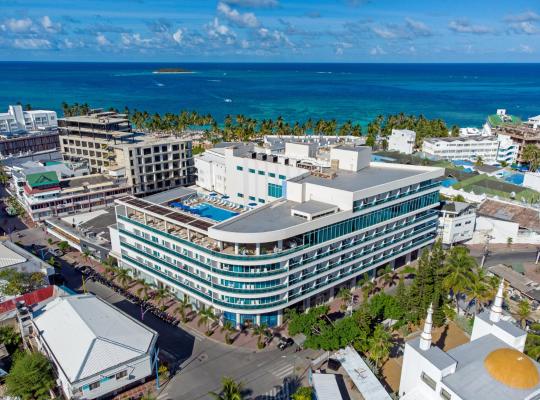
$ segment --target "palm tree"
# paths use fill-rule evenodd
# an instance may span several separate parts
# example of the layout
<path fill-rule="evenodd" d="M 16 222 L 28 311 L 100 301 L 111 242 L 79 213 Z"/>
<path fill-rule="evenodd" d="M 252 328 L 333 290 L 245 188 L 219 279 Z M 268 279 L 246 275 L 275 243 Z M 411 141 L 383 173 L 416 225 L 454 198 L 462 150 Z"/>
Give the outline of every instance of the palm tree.
<path fill-rule="evenodd" d="M 206 324 L 207 328 L 206 335 L 210 337 L 211 331 L 211 327 L 213 323 L 216 319 L 216 316 L 212 307 L 205 308 L 205 307 L 200 311 L 199 312 L 199 320 L 197 324 L 199 326 Z"/>
<path fill-rule="evenodd" d="M 143 279 L 138 279 L 137 278 L 136 283 L 141 286 L 137 288 L 136 291 L 137 296 L 143 299 L 143 300 L 147 300 L 149 296 L 149 294 L 151 290 L 151 286 Z"/>
<path fill-rule="evenodd" d="M 523 329 L 525 329 L 526 323 L 526 321 L 529 316 L 531 312 L 530 305 L 528 301 L 527 300 L 523 300 L 518 304 L 518 308 L 517 313 L 520 319 L 520 322 Z"/>
<path fill-rule="evenodd" d="M 222 333 L 225 332 L 225 343 L 227 344 L 231 344 L 234 342 L 233 341 L 230 335 L 236 330 L 234 324 L 229 320 L 225 320 L 220 330 Z"/>
<path fill-rule="evenodd" d="M 170 297 L 170 293 L 168 289 L 161 287 L 163 288 L 158 288 L 153 294 L 153 299 L 158 302 L 158 306 L 159 304 L 162 309 L 164 306 L 164 304 L 169 297 Z"/>
<path fill-rule="evenodd" d="M 233 378 L 227 377 L 223 377 L 221 382 L 222 388 L 219 393 L 213 392 L 209 392 L 210 396 L 216 400 L 243 400 L 244 396 L 242 392 L 243 390 L 243 384 L 235 381 Z"/>
<path fill-rule="evenodd" d="M 350 289 L 346 287 L 342 287 L 338 292 L 337 296 L 342 302 L 342 303 L 340 307 L 344 312 L 346 310 L 348 305 L 352 300 L 353 296 L 351 291 Z"/>
<path fill-rule="evenodd" d="M 183 324 L 187 322 L 187 310 L 191 310 L 193 306 L 190 302 L 188 297 L 184 295 L 183 299 L 178 301 L 178 304 L 174 311 L 174 313 L 179 315 Z"/>
<path fill-rule="evenodd" d="M 365 282 L 361 289 L 362 290 L 364 302 L 368 299 L 368 298 L 373 292 L 376 286 L 372 281 Z"/>
<path fill-rule="evenodd" d="M 265 324 L 261 324 L 253 327 L 252 337 L 253 336 L 258 336 L 257 341 L 257 347 L 260 349 L 264 348 L 265 344 L 262 340 L 263 336 L 267 335 L 268 331 L 268 326 Z"/>
<path fill-rule="evenodd" d="M 128 286 L 132 279 L 130 275 L 130 271 L 126 269 L 120 268 L 117 273 L 116 278 L 124 290 L 127 289 Z"/>
<path fill-rule="evenodd" d="M 482 268 L 476 268 L 473 274 L 471 274 L 471 279 L 469 287 L 467 289 L 467 293 L 475 302 L 475 314 L 479 313 L 483 307 L 483 305 L 491 299 L 492 299 L 496 291 L 497 285 L 497 279 L 493 280 L 492 277 L 487 276 L 486 271 Z"/>
<path fill-rule="evenodd" d="M 58 246 L 59 250 L 63 252 L 63 253 L 67 252 L 70 246 L 69 246 L 68 242 L 64 241 L 60 241 L 62 242 L 59 242 L 57 246 Z"/>
<path fill-rule="evenodd" d="M 105 274 L 112 280 L 118 272 L 119 270 L 120 269 L 112 265 L 107 264 L 106 266 L 105 264 L 104 270 Z"/>
<path fill-rule="evenodd" d="M 469 250 L 465 247 L 461 246 L 456 246 L 451 249 L 446 259 L 445 267 L 446 269 L 446 275 L 443 281 L 443 285 L 447 290 L 452 291 L 456 305 L 456 308 L 459 308 L 458 299 L 459 301 L 459 295 L 467 290 L 470 286 L 472 278 L 472 272 L 477 266 L 476 260 L 469 254 Z"/>
<path fill-rule="evenodd" d="M 522 156 L 523 160 L 529 163 L 529 171 L 534 172 L 537 170 L 540 163 L 540 149 L 537 145 L 533 144 L 527 144 L 523 149 Z"/>
<path fill-rule="evenodd" d="M 85 261 L 85 262 L 89 262 L 91 254 L 89 250 L 85 250 L 82 254 L 82 256 Z"/>
<path fill-rule="evenodd" d="M 157 400 L 157 398 L 152 392 L 148 391 L 143 394 L 143 396 L 139 399 L 142 400 Z"/>
<path fill-rule="evenodd" d="M 368 339 L 368 348 L 369 358 L 374 361 L 377 367 L 381 367 L 381 361 L 385 360 L 389 356 L 392 345 L 391 340 L 391 335 L 384 329 L 382 325 L 377 325 L 373 333 L 372 337 Z"/>

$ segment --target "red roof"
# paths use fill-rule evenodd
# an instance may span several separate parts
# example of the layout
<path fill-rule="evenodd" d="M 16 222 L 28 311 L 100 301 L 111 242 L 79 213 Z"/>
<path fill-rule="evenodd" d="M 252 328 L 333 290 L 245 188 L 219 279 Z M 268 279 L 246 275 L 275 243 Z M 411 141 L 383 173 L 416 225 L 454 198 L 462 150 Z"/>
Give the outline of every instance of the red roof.
<path fill-rule="evenodd" d="M 48 191 L 59 190 L 61 189 L 60 186 L 55 186 L 46 188 L 38 189 L 37 188 L 35 189 L 30 188 L 26 183 L 24 186 L 24 190 L 26 194 L 33 194 L 46 192 Z"/>
<path fill-rule="evenodd" d="M 35 305 L 53 296 L 54 294 L 54 286 L 51 285 L 46 287 L 38 289 L 32 292 L 22 295 L 10 300 L 0 303 L 0 314 L 14 310 L 18 301 L 24 300 L 27 306 Z"/>

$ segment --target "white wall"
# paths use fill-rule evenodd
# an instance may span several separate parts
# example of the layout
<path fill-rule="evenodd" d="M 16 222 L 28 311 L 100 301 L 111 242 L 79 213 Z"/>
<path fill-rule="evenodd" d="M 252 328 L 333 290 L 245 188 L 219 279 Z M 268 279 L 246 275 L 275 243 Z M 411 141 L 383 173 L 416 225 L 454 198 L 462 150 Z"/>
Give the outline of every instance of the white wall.
<path fill-rule="evenodd" d="M 443 244 L 451 244 L 466 241 L 472 239 L 474 231 L 476 216 L 475 212 L 459 216 L 455 215 L 451 219 L 452 213 L 439 219 L 442 230 L 441 235 Z"/>
<path fill-rule="evenodd" d="M 512 238 L 513 243 L 521 243 L 540 244 L 540 235 L 533 232 L 528 233 L 520 232 L 518 223 L 504 221 L 482 216 L 478 216 L 476 220 L 476 228 L 472 238 L 467 244 L 482 244 L 486 243 L 486 235 L 491 236 L 490 243 L 507 244 L 508 238 Z"/>
<path fill-rule="evenodd" d="M 412 154 L 414 148 L 416 136 L 416 132 L 409 130 L 401 130 L 393 129 L 391 134 L 388 139 L 388 150 L 392 151 L 396 151 L 407 154 Z"/>
<path fill-rule="evenodd" d="M 540 173 L 538 173 L 526 172 L 524 178 L 523 186 L 533 189 L 533 190 L 540 191 Z"/>

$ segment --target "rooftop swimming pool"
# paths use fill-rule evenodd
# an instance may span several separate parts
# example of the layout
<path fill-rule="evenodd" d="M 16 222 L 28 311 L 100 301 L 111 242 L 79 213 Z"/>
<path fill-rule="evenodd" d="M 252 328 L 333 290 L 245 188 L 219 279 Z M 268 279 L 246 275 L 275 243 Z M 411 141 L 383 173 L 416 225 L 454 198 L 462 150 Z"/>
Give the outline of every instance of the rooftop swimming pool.
<path fill-rule="evenodd" d="M 202 202 L 194 206 L 181 205 L 181 203 L 171 203 L 172 206 L 176 207 L 200 216 L 211 219 L 218 222 L 222 222 L 239 214 L 239 213 L 215 206 L 206 202 Z"/>

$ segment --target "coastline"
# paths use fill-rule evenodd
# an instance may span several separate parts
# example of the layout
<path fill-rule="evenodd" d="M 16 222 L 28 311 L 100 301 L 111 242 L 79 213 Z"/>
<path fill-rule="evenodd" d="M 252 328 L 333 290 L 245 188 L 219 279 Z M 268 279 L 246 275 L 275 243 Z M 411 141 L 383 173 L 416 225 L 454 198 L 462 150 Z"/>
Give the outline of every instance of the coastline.
<path fill-rule="evenodd" d="M 193 74 L 196 72 L 194 71 L 152 71 L 153 74 Z"/>

